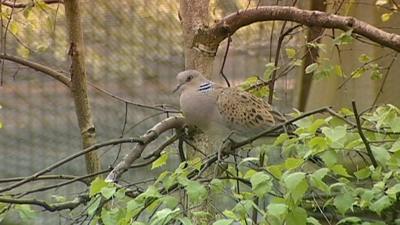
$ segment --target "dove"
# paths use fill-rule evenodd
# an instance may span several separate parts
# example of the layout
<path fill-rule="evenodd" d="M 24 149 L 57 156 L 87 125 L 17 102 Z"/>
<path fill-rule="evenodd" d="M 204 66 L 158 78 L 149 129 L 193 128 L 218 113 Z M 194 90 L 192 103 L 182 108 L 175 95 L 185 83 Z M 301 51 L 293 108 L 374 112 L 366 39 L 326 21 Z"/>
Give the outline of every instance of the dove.
<path fill-rule="evenodd" d="M 209 135 L 222 138 L 226 138 L 232 135 L 233 140 L 239 141 L 250 137 L 279 123 L 287 121 L 280 113 L 272 109 L 270 105 L 262 99 L 236 87 L 224 87 L 205 78 L 199 71 L 193 70 L 187 70 L 179 73 L 176 77 L 178 84 L 174 92 L 180 92 L 180 106 L 183 114 L 188 125 L 195 126 Z"/>

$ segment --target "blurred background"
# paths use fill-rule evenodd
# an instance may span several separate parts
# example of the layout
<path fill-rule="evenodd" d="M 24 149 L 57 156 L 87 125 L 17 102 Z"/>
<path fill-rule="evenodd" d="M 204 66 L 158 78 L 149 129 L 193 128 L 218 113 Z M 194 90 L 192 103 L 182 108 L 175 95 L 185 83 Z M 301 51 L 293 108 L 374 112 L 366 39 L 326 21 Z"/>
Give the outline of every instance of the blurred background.
<path fill-rule="evenodd" d="M 86 62 L 88 78 L 90 82 L 118 96 L 140 103 L 150 105 L 170 104 L 178 107 L 178 96 L 171 93 L 175 85 L 175 75 L 184 69 L 183 43 L 181 26 L 178 15 L 179 1 L 151 0 L 122 0 L 118 1 L 98 0 L 82 0 L 84 38 L 86 46 Z M 4 126 L 0 129 L 0 178 L 29 175 L 62 158 L 80 150 L 81 142 L 72 98 L 67 89 L 60 83 L 31 69 L 6 61 L 3 67 L 3 84 L 0 88 L 0 120 Z M 6 44 L 7 54 L 20 56 L 45 65 L 60 71 L 68 71 L 70 63 L 67 53 L 69 45 L 66 35 L 63 5 L 55 5 L 29 9 L 15 9 Z M 238 85 L 250 76 L 262 75 L 266 69 L 265 65 L 274 60 L 277 40 L 282 22 L 256 23 L 239 31 L 233 36 L 224 71 L 231 83 Z M 366 75 L 339 87 L 345 78 L 336 76 L 313 82 L 306 109 L 314 109 L 318 107 L 332 105 L 337 109 L 350 104 L 351 99 L 356 99 L 362 109 L 369 107 L 380 89 L 382 80 L 374 80 Z M 90 103 L 94 116 L 98 142 L 121 136 L 125 117 L 125 104 L 89 87 Z M 388 9 L 376 7 L 373 1 L 345 1 L 345 6 L 341 9 L 342 14 L 351 15 L 392 32 L 399 32 L 399 17 L 395 14 L 389 22 L 381 22 L 381 14 Z M 362 64 L 357 59 L 362 52 L 374 57 L 390 54 L 389 50 L 359 42 L 354 42 L 343 50 L 339 56 L 333 47 L 320 54 L 342 65 L 344 73 L 348 74 Z M 277 82 L 275 105 L 283 111 L 288 112 L 298 104 L 300 66 Z M 138 136 L 167 115 L 134 106 L 128 106 L 127 120 L 124 136 Z M 238 10 L 258 5 L 291 5 L 292 1 L 263 0 L 259 1 L 235 0 L 212 0 L 210 10 L 213 21 Z M 383 92 L 378 101 L 400 105 L 400 93 L 397 88 L 400 83 L 398 72 L 400 68 L 399 63 L 395 62 L 387 77 Z M 85 168 L 83 157 L 53 172 L 63 174 L 81 175 Z M 104 169 L 116 160 L 119 146 L 104 151 L 101 155 Z M 294 48 L 299 51 L 304 47 L 304 34 L 285 39 L 284 46 Z M 215 63 L 214 79 L 218 82 L 223 83 L 218 74 L 225 50 L 226 40 L 220 46 Z M 290 61 L 282 49 L 279 62 L 283 66 Z M 308 8 L 312 1 L 299 1 L 297 7 Z M 376 62 L 386 68 L 390 60 L 384 57 Z M 135 176 L 146 177 L 149 167 L 144 171 L 134 171 Z M 327 1 L 329 11 L 335 1 Z M 173 167 L 177 163 L 172 160 L 169 165 Z M 123 146 L 121 156 L 127 150 Z M 324 43 L 332 40 L 324 39 Z"/>

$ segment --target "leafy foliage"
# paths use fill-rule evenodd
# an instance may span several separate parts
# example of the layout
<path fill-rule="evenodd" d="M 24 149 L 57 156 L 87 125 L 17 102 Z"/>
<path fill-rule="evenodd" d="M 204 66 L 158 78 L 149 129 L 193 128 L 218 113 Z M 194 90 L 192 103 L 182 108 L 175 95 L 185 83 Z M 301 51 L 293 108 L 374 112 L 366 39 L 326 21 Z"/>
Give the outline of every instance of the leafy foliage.
<path fill-rule="evenodd" d="M 336 220 L 337 224 L 361 223 L 373 220 L 378 223 L 382 217 L 392 222 L 390 211 L 396 208 L 400 191 L 399 178 L 396 174 L 400 173 L 399 152 L 400 140 L 397 125 L 392 124 L 400 118 L 400 110 L 391 104 L 363 114 L 363 127 L 379 165 L 375 169 L 371 164 L 363 142 L 354 124 L 354 115 L 351 110 L 343 109 L 337 114 L 323 118 L 306 117 L 296 122 L 297 128 L 293 134 L 282 133 L 273 144 L 264 144 L 254 150 L 261 156 L 271 158 L 266 165 L 259 165 L 259 157 L 243 157 L 237 168 L 231 165 L 218 177 L 205 182 L 194 179 L 196 173 L 202 169 L 202 162 L 199 158 L 180 164 L 176 170 L 162 172 L 156 182 L 148 186 L 145 191 L 132 198 L 125 195 L 126 189 L 116 187 L 99 179 L 94 180 L 89 191 L 92 198 L 91 205 L 88 209 L 88 214 L 102 220 L 104 224 L 142 224 L 169 224 L 179 220 L 182 224 L 194 224 L 202 217 L 211 216 L 207 211 L 196 211 L 188 215 L 185 209 L 204 204 L 210 204 L 219 209 L 213 224 L 249 224 L 255 218 L 250 215 L 256 214 L 260 224 L 322 224 L 326 222 L 324 218 Z M 188 195 L 186 206 L 176 194 L 179 189 Z M 103 201 L 112 199 L 113 203 L 110 207 L 100 207 Z M 312 163 L 309 158 L 321 157 L 323 163 Z M 229 198 L 228 202 L 221 204 L 222 198 Z M 281 155 L 277 158 L 273 156 L 275 150 Z M 312 216 L 320 213 L 318 217 Z"/>

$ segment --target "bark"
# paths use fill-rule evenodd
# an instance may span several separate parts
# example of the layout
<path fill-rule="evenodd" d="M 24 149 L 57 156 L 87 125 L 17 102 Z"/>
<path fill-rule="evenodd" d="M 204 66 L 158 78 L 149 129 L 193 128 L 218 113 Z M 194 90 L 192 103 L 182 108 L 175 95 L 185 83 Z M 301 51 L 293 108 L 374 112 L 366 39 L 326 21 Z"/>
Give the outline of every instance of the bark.
<path fill-rule="evenodd" d="M 69 55 L 71 58 L 71 91 L 75 104 L 75 108 L 82 139 L 83 149 L 93 145 L 96 143 L 95 136 L 95 127 L 93 123 L 92 114 L 90 109 L 87 88 L 87 82 L 85 66 L 84 47 L 83 36 L 81 24 L 79 0 L 66 0 L 64 4 L 67 23 L 67 27 L 70 44 Z M 100 171 L 100 164 L 98 156 L 96 152 L 90 152 L 85 155 L 87 173 L 94 173 Z"/>
<path fill-rule="evenodd" d="M 300 88 L 298 108 L 301 111 L 305 111 L 306 106 L 308 97 L 310 92 L 313 74 L 305 74 L 305 68 L 311 64 L 317 61 L 319 55 L 318 48 L 312 48 L 307 46 L 305 50 L 306 55 L 303 62 L 301 78 L 300 83 Z M 317 26 L 313 27 L 310 27 L 307 32 L 307 43 L 316 40 L 317 43 L 319 43 L 321 39 L 316 39 L 323 33 L 324 29 L 322 27 Z M 326 4 L 322 1 L 316 0 L 311 1 L 311 10 L 326 11 Z"/>
<path fill-rule="evenodd" d="M 194 41 L 195 36 L 200 32 L 208 27 L 209 15 L 209 0 L 180 0 L 180 14 L 182 25 L 184 37 L 185 55 L 185 69 L 195 69 L 203 73 L 206 77 L 211 78 L 212 71 L 213 67 L 213 63 L 217 49 L 212 48 L 208 48 L 206 44 L 200 43 Z"/>
<path fill-rule="evenodd" d="M 223 40 L 241 28 L 256 22 L 278 20 L 295 22 L 312 27 L 314 26 L 326 28 L 334 28 L 346 31 L 352 29 L 353 33 L 363 36 L 381 45 L 392 49 L 396 51 L 400 51 L 400 35 L 393 33 L 389 33 L 356 18 L 347 16 L 339 16 L 324 12 L 299 9 L 294 7 L 282 6 L 264 6 L 260 7 L 244 10 L 228 15 L 210 28 L 200 28 L 196 33 L 193 46 L 200 46 L 210 52 L 215 51 Z"/>

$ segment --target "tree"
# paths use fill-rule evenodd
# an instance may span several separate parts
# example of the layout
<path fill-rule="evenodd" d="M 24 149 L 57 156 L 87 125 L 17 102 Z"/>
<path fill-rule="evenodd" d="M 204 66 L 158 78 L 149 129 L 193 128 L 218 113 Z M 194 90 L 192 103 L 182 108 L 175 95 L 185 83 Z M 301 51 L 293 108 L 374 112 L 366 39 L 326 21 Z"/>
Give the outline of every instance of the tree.
<path fill-rule="evenodd" d="M 79 23 L 79 1 L 65 0 L 65 6 L 70 40 L 71 78 L 48 67 L 14 56 L 3 54 L 2 58 L 36 69 L 56 79 L 71 89 L 74 97 L 78 120 L 83 136 L 84 149 L 63 159 L 28 177 L 8 179 L 3 182 L 15 182 L 0 189 L 3 215 L 15 205 L 17 210 L 24 215 L 32 213 L 28 205 L 35 205 L 52 212 L 68 209 L 79 209 L 83 214 L 76 222 L 81 220 L 89 223 L 118 224 L 165 224 L 176 223 L 189 224 L 231 224 L 235 222 L 243 224 L 319 224 L 323 223 L 352 224 L 378 224 L 383 220 L 387 223 L 395 223 L 397 218 L 399 187 L 398 183 L 399 163 L 400 108 L 390 104 L 375 106 L 366 112 L 360 112 L 354 100 L 351 108 L 343 108 L 338 112 L 326 107 L 303 113 L 297 112 L 286 122 L 267 129 L 258 135 L 245 141 L 222 146 L 227 160 L 230 153 L 240 158 L 238 162 L 232 163 L 217 177 L 210 177 L 209 169 L 217 160 L 216 151 L 207 151 L 205 157 L 192 156 L 185 160 L 184 143 L 191 145 L 186 136 L 184 118 L 179 115 L 170 117 L 154 125 L 150 130 L 139 137 L 119 138 L 96 144 L 94 140 L 94 130 L 87 98 L 82 33 Z M 210 26 L 209 1 L 180 0 L 180 13 L 185 42 L 185 67 L 198 70 L 211 77 L 216 53 L 222 41 L 227 40 L 226 54 L 219 72 L 229 83 L 223 71 L 229 48 L 230 38 L 238 30 L 256 22 L 281 20 L 299 23 L 286 29 L 287 22 L 283 22 L 278 40 L 275 61 L 267 64 L 263 79 L 248 79 L 242 87 L 273 102 L 275 81 L 287 75 L 287 71 L 301 66 L 301 51 L 289 47 L 285 48 L 288 65 L 280 65 L 278 61 L 285 37 L 295 35 L 295 31 L 303 26 L 342 30 L 340 34 L 332 33 L 332 48 L 339 49 L 362 37 L 392 50 L 392 60 L 386 70 L 389 71 L 400 49 L 400 35 L 390 33 L 355 18 L 337 15 L 344 2 L 335 5 L 335 14 L 286 6 L 250 6 L 250 0 L 247 7 L 222 18 Z M 56 177 L 45 174 L 80 156 L 98 151 L 104 147 L 122 143 L 133 143 L 132 151 L 113 168 L 100 170 L 96 157 L 88 160 L 89 174 L 76 177 L 62 176 Z M 151 165 L 153 169 L 165 165 L 171 153 L 165 149 L 177 140 L 182 163 L 174 170 L 163 172 L 144 188 L 133 189 L 117 184 L 121 176 L 129 169 Z M 69 184 L 75 181 L 84 181 L 88 186 L 87 192 L 69 201 L 62 199 L 57 204 L 43 200 L 22 198 L 31 193 L 39 192 Z M 320 78 L 332 75 L 343 76 L 342 66 L 333 64 L 326 58 L 305 58 L 304 72 Z M 249 147 L 253 155 L 236 154 L 235 150 L 245 147 L 260 137 L 294 124 L 298 127 L 293 133 L 285 132 L 276 137 L 273 144 L 265 144 L 254 148 Z M 367 55 L 359 55 L 362 65 L 352 72 L 345 80 L 356 78 L 368 71 L 374 76 L 382 77 L 381 67 Z M 9 191 L 33 181 L 57 178 L 70 180 L 28 191 L 16 196 L 7 196 Z M 146 156 L 143 151 L 162 134 L 174 128 L 177 132 Z M 304 45 L 308 51 L 325 51 L 328 47 L 324 43 L 309 37 Z M 387 20 L 399 10 L 396 1 L 376 1 L 377 6 L 391 6 L 394 12 L 382 14 L 382 20 Z M 138 104 L 108 93 L 126 104 L 133 104 L 168 113 L 177 112 L 169 109 Z M 5 1 L 1 5 L 9 7 L 27 7 L 23 4 Z M 216 198 L 226 201 L 226 205 L 207 202 L 208 198 Z M 89 184 L 85 179 L 107 173 L 105 181 L 99 177 Z M 281 160 L 270 160 L 275 152 L 282 156 Z M 208 207 L 214 207 L 216 215 L 210 217 Z M 176 193 L 184 189 L 185 197 L 179 199 Z M 38 1 L 39 4 L 51 4 L 55 1 Z M 319 119 L 316 114 L 329 115 Z M 86 209 L 78 208 L 87 203 Z M 358 160 L 349 163 L 345 159 Z M 309 56 L 318 57 L 315 52 Z M 132 181 L 136 185 L 141 181 Z"/>

